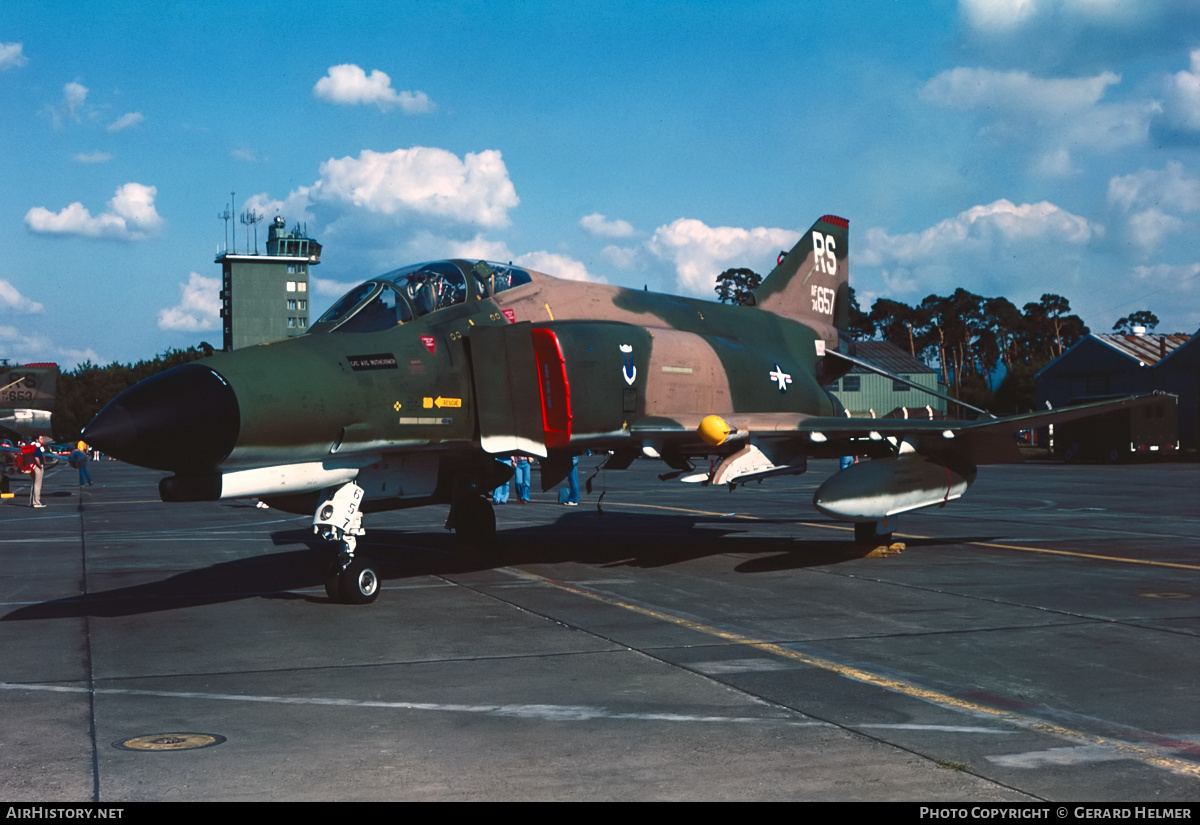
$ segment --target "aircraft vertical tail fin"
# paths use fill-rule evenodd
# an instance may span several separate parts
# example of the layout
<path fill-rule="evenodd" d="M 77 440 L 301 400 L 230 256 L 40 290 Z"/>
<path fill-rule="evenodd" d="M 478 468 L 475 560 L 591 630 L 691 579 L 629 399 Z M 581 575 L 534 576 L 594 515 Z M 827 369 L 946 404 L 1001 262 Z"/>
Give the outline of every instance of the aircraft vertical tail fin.
<path fill-rule="evenodd" d="M 56 386 L 59 375 L 59 367 L 56 363 L 40 362 L 21 365 L 5 365 L 0 368 L 0 408 L 21 408 L 53 411 L 55 407 Z"/>
<path fill-rule="evenodd" d="M 826 214 L 820 218 L 789 252 L 782 256 L 777 264 L 754 293 L 755 306 L 804 323 L 814 329 L 830 349 L 838 349 L 839 330 L 847 330 L 849 322 L 848 219 Z"/>
<path fill-rule="evenodd" d="M 33 363 L 21 365 L 0 365 L 0 429 L 5 436 L 29 438 L 40 435 L 52 435 L 51 418 L 55 405 L 56 386 L 59 373 L 58 365 L 53 363 Z"/>

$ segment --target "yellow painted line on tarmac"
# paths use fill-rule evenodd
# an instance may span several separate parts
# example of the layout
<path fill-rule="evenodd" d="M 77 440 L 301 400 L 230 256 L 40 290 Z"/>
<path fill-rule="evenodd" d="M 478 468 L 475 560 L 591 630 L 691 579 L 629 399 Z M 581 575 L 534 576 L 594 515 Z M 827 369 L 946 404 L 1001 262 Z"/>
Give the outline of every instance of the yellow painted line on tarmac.
<path fill-rule="evenodd" d="M 971 546 L 1078 558 L 1108 562 L 1200 571 L 1200 565 L 1133 558 L 1071 551 L 1002 543 L 972 541 L 962 543 L 966 546 Z M 731 517 L 750 520 L 763 520 L 762 517 L 744 514 L 707 511 L 638 503 L 606 502 L 608 506 L 616 506 L 665 510 L 697 515 L 720 517 Z M 844 525 L 795 520 L 793 523 L 817 528 L 850 531 L 854 528 Z M 926 540 L 936 540 L 936 537 L 896 532 L 895 538 Z"/>
<path fill-rule="evenodd" d="M 715 512 L 695 509 L 636 503 L 614 502 L 605 502 L 603 506 L 614 506 L 660 510 L 697 515 L 720 517 L 728 517 L 732 515 L 737 518 L 752 520 L 762 520 L 756 516 L 726 512 L 726 513 Z"/>
<path fill-rule="evenodd" d="M 99 506 L 125 504 L 142 504 L 146 503 L 157 504 L 165 503 L 160 499 L 144 500 L 130 500 L 126 501 L 122 500 L 104 499 L 90 499 L 86 502 L 88 506 Z"/>
<path fill-rule="evenodd" d="M 750 520 L 766 520 L 762 517 L 734 512 L 719 512 L 650 504 L 618 502 L 604 502 L 604 506 L 625 507 L 662 510 L 697 515 L 725 518 L 731 518 Z M 832 524 L 814 523 L 801 520 L 793 520 L 793 523 L 814 527 L 846 531 L 852 531 L 853 527 Z"/>
<path fill-rule="evenodd" d="M 1067 727 L 955 696 L 795 650 L 780 644 L 754 638 L 720 628 L 660 609 L 631 602 L 578 585 L 554 580 L 523 570 L 505 567 L 504 571 L 515 577 L 541 584 L 615 607 L 787 659 L 887 690 L 954 710 L 989 717 L 1007 722 L 1021 728 L 1116 751 L 1124 757 L 1137 760 L 1172 772 L 1200 778 L 1200 764 L 1163 755 L 1151 748 L 1085 733 Z"/>
<path fill-rule="evenodd" d="M 1190 570 L 1200 570 L 1200 565 L 1168 562 L 1087 553 L 1025 546 L 983 542 L 969 542 L 970 545 L 995 549 L 1015 550 L 1019 551 L 1081 558 L 1101 561 Z"/>

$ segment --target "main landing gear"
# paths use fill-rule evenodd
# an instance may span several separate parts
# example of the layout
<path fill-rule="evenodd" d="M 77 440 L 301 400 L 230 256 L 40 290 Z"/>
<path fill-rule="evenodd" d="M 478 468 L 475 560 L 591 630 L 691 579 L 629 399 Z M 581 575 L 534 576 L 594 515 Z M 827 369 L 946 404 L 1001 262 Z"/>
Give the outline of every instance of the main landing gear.
<path fill-rule="evenodd" d="M 342 541 L 342 548 L 329 570 L 325 584 L 327 594 L 332 602 L 354 604 L 369 604 L 377 598 L 381 584 L 379 577 L 368 557 L 355 552 L 358 537 L 365 534 L 360 507 L 364 494 L 364 490 L 352 481 L 341 485 L 324 489 L 313 518 L 313 531 L 326 540 Z"/>
<path fill-rule="evenodd" d="M 455 491 L 446 523 L 446 528 L 455 531 L 457 541 L 461 544 L 474 547 L 482 547 L 490 544 L 495 540 L 496 528 L 495 514 L 491 503 L 472 485 L 466 485 Z"/>
<path fill-rule="evenodd" d="M 897 518 L 893 516 L 876 521 L 854 523 L 854 538 L 856 544 L 874 548 L 865 555 L 871 558 L 877 558 L 900 554 L 906 547 L 905 542 L 893 542 L 893 532 L 897 527 Z"/>

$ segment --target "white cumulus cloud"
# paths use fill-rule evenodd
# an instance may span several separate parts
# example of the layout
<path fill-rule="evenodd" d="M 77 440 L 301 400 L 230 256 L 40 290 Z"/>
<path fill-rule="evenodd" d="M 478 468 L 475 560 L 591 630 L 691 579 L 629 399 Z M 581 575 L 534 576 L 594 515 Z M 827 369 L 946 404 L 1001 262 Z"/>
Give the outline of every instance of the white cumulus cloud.
<path fill-rule="evenodd" d="M 1160 304 L 1156 311 L 1163 319 L 1164 323 L 1158 328 L 1157 332 L 1175 332 L 1194 333 L 1200 326 L 1200 303 L 1191 297 L 1200 284 L 1200 263 L 1183 264 L 1160 264 L 1134 267 L 1133 274 L 1140 286 L 1135 300 L 1126 305 L 1132 310 L 1144 306 L 1146 295 L 1155 296 L 1156 301 L 1162 300 L 1162 296 L 1168 296 L 1165 308 Z"/>
<path fill-rule="evenodd" d="M 445 256 L 470 260 L 480 260 L 502 262 L 512 262 L 515 256 L 504 242 L 488 240 L 478 234 L 469 240 L 456 240 L 428 235 L 421 237 L 418 242 L 420 248 L 429 249 L 445 249 Z"/>
<path fill-rule="evenodd" d="M 919 232 L 892 234 L 881 228 L 868 229 L 860 253 L 852 244 L 852 268 L 862 286 L 901 300 L 915 301 L 929 294 L 949 294 L 965 284 L 974 292 L 988 297 L 1002 295 L 1016 302 L 1034 299 L 1043 292 L 1064 292 L 1080 275 L 1080 260 L 1091 243 L 1104 235 L 1104 227 L 1048 202 L 1017 205 L 1003 198 L 990 204 L 975 206 Z"/>
<path fill-rule="evenodd" d="M 1161 170 L 1144 169 L 1128 175 L 1112 177 L 1109 182 L 1107 197 L 1110 204 L 1122 213 L 1124 239 L 1146 257 L 1157 251 L 1169 235 L 1183 232 L 1189 225 L 1178 215 L 1200 212 L 1200 178 L 1188 176 L 1180 162 L 1171 161 Z"/>
<path fill-rule="evenodd" d="M 259 163 L 264 162 L 268 159 L 251 148 L 243 147 L 239 147 L 231 150 L 230 154 L 234 159 L 250 163 Z"/>
<path fill-rule="evenodd" d="M 283 215 L 290 225 L 299 222 L 330 249 L 337 249 L 339 263 L 357 272 L 383 272 L 402 263 L 443 258 L 454 253 L 455 244 L 491 244 L 480 233 L 510 226 L 509 211 L 520 203 L 500 151 L 488 150 L 458 156 L 443 149 L 419 146 L 390 152 L 362 151 L 355 157 L 332 158 L 320 165 L 319 177 L 312 185 L 298 187 L 281 199 L 262 193 L 247 200 L 245 208 L 252 208 L 268 216 Z M 512 260 L 508 255 L 458 252 L 496 260 Z"/>
<path fill-rule="evenodd" d="M 910 263 L 944 257 L 948 254 L 970 248 L 991 248 L 996 244 L 1019 244 L 1034 241 L 1051 240 L 1073 245 L 1085 244 L 1103 230 L 1098 225 L 1047 202 L 1016 205 L 1004 198 L 990 204 L 975 206 L 918 233 L 890 235 L 883 228 L 868 229 L 866 250 L 861 254 L 861 262 L 867 265 L 881 265 L 887 262 Z"/>
<path fill-rule="evenodd" d="M 1109 86 L 1120 82 L 1120 76 L 1111 72 L 1104 72 L 1093 77 L 1075 78 L 1038 78 L 1025 71 L 999 71 L 981 68 L 958 67 L 943 72 L 928 81 L 920 93 L 922 100 L 949 108 L 960 109 L 1006 110 L 1044 117 L 1065 118 L 1096 105 Z"/>
<path fill-rule="evenodd" d="M 253 211 L 267 216 L 268 221 L 278 215 L 284 217 L 289 226 L 305 223 L 314 219 L 310 211 L 310 187 L 300 187 L 295 190 L 285 200 L 271 199 L 267 193 L 259 193 L 248 198 L 243 204 L 238 214 L 243 211 Z"/>
<path fill-rule="evenodd" d="M 96 151 L 88 153 L 77 153 L 72 157 L 77 163 L 88 164 L 105 163 L 114 157 L 109 153 Z"/>
<path fill-rule="evenodd" d="M 203 276 L 195 272 L 191 272 L 187 283 L 179 284 L 181 296 L 179 303 L 175 306 L 159 310 L 158 325 L 161 329 L 194 332 L 218 329 L 220 325 L 220 314 L 221 303 L 219 297 L 220 279 Z"/>
<path fill-rule="evenodd" d="M 0 326 L 0 356 L 14 361 L 43 361 L 50 360 L 56 362 L 64 369 L 73 369 L 83 362 L 99 363 L 101 359 L 93 349 L 77 349 L 61 347 L 45 336 L 26 333 L 13 326 Z"/>
<path fill-rule="evenodd" d="M 1200 49 L 1195 49 L 1190 52 L 1189 70 L 1177 72 L 1167 80 L 1162 119 L 1168 128 L 1183 136 L 1194 140 L 1200 138 Z"/>
<path fill-rule="evenodd" d="M 1170 161 L 1161 171 L 1146 169 L 1124 176 L 1115 177 L 1110 180 L 1108 190 L 1108 199 L 1110 203 L 1126 210 L 1155 205 L 1180 211 L 1195 212 L 1200 210 L 1200 178 L 1188 176 L 1179 161 Z"/>
<path fill-rule="evenodd" d="M 94 217 L 81 202 L 74 202 L 56 213 L 42 207 L 34 207 L 27 212 L 24 221 L 29 230 L 41 234 L 77 235 L 91 238 L 130 241 L 146 239 L 158 233 L 163 223 L 155 208 L 156 187 L 130 182 L 118 188 L 114 196 L 108 203 L 108 210 Z"/>
<path fill-rule="evenodd" d="M 125 114 L 112 123 L 107 127 L 107 131 L 111 133 L 116 133 L 141 124 L 144 120 L 144 115 L 139 112 L 130 112 Z"/>
<path fill-rule="evenodd" d="M 374 105 L 382 111 L 399 109 L 409 114 L 425 113 L 432 110 L 434 105 L 425 92 L 396 91 L 391 85 L 391 78 L 385 73 L 377 69 L 371 71 L 370 76 L 359 66 L 352 64 L 341 64 L 329 68 L 326 76 L 322 77 L 314 86 L 313 93 L 319 99 L 339 105 Z"/>
<path fill-rule="evenodd" d="M 593 237 L 612 239 L 620 239 L 632 237 L 638 233 L 631 224 L 623 220 L 615 219 L 610 219 L 599 213 L 593 213 L 580 218 L 579 225 L 584 232 Z"/>
<path fill-rule="evenodd" d="M 1180 265 L 1160 264 L 1134 267 L 1134 275 L 1138 280 L 1160 285 L 1167 289 L 1173 294 L 1190 291 L 1200 284 L 1200 262 Z M 1200 323 L 1200 307 L 1190 309 L 1192 313 Z"/>
<path fill-rule="evenodd" d="M 1064 121 L 1061 128 L 1049 130 L 1047 140 L 1061 148 L 1071 147 L 1080 150 L 1103 153 L 1113 153 L 1120 150 L 1146 144 L 1151 122 L 1161 111 L 1161 105 L 1158 101 L 1146 99 L 1109 104 L 1099 104 L 1083 112 L 1079 116 Z"/>
<path fill-rule="evenodd" d="M 85 102 L 89 92 L 88 88 L 75 80 L 64 85 L 63 90 L 63 106 L 67 115 L 73 118 L 78 118 L 79 113 Z"/>
<path fill-rule="evenodd" d="M 1155 207 L 1132 213 L 1128 217 L 1125 229 L 1127 239 L 1145 256 L 1149 256 L 1159 249 L 1169 235 L 1183 231 L 1187 226 L 1186 222 Z"/>
<path fill-rule="evenodd" d="M 975 28 L 987 31 L 1006 31 L 1018 27 L 1031 18 L 1037 11 L 1035 0 L 960 0 L 960 12 L 969 25 Z"/>
<path fill-rule="evenodd" d="M 1161 110 L 1160 102 L 1148 99 L 1108 103 L 1102 102 L 1107 90 L 1120 83 L 1121 76 L 1107 71 L 1088 77 L 1066 78 L 1041 78 L 1024 71 L 1000 71 L 982 68 L 959 67 L 942 72 L 928 81 L 919 94 L 925 103 L 969 114 L 980 121 L 979 136 L 1007 145 L 1026 145 L 1033 153 L 1032 169 L 1056 178 L 1080 173 L 1073 162 L 1073 154 L 1081 152 L 1109 153 L 1147 142 L 1151 122 Z"/>
<path fill-rule="evenodd" d="M 1046 152 L 1037 160 L 1035 168 L 1040 173 L 1048 177 L 1066 177 L 1078 174 L 1082 171 L 1074 165 L 1069 151 L 1064 147 L 1057 147 Z"/>
<path fill-rule="evenodd" d="M 1063 72 L 1092 71 L 1152 56 L 1162 56 L 1196 46 L 1195 33 L 1200 22 L 1200 5 L 1193 0 L 958 0 L 963 35 L 973 53 L 987 64 L 1049 69 Z"/>
<path fill-rule="evenodd" d="M 651 254 L 674 265 L 679 287 L 682 291 L 706 297 L 713 297 L 717 274 L 731 267 L 749 267 L 765 273 L 772 268 L 778 251 L 792 248 L 801 234 L 793 230 L 759 227 L 748 229 L 737 227 L 711 227 L 696 219 L 681 218 L 655 230 L 646 247 Z"/>
<path fill-rule="evenodd" d="M 48 114 L 55 129 L 61 128 L 66 120 L 79 122 L 86 108 L 86 102 L 89 92 L 88 88 L 77 81 L 73 81 L 64 85 L 62 98 L 58 103 L 45 106 L 42 111 Z"/>
<path fill-rule="evenodd" d="M 601 283 L 606 283 L 605 278 L 591 274 L 583 263 L 566 255 L 544 251 L 538 251 L 514 255 L 505 242 L 488 240 L 478 235 L 472 239 L 464 241 L 445 240 L 441 243 L 449 256 L 469 260 L 485 260 L 503 263 L 508 262 L 563 279 Z M 432 239 L 423 239 L 426 244 Z"/>
<path fill-rule="evenodd" d="M 0 306 L 26 314 L 38 314 L 44 312 L 44 306 L 40 303 L 27 298 L 20 293 L 18 289 L 5 279 L 0 278 Z"/>
<path fill-rule="evenodd" d="M 398 218 L 421 216 L 487 227 L 508 226 L 508 210 L 518 205 L 519 201 L 500 152 L 496 150 L 468 153 L 462 159 L 440 148 L 414 147 L 386 153 L 364 150 L 355 158 L 330 159 L 320 166 L 321 177 L 308 193 L 312 200 Z"/>
<path fill-rule="evenodd" d="M 959 0 L 960 13 L 969 26 L 983 33 L 1008 34 L 1031 23 L 1052 20 L 1067 20 L 1082 23 L 1116 25 L 1158 12 L 1164 4 L 1162 0 L 1138 0 L 1134 3 L 1127 0 Z"/>
<path fill-rule="evenodd" d="M 11 68 L 24 66 L 29 62 L 23 53 L 23 43 L 14 43 L 0 42 L 0 71 L 6 70 Z"/>
<path fill-rule="evenodd" d="M 332 298 L 336 299 L 350 291 L 350 289 L 358 285 L 358 282 L 346 282 L 333 279 L 318 278 L 310 274 L 310 286 L 314 294 L 321 297 Z"/>
<path fill-rule="evenodd" d="M 641 247 L 623 247 L 615 245 L 608 245 L 601 250 L 600 255 L 610 264 L 621 269 L 631 269 L 635 267 L 641 257 Z"/>
<path fill-rule="evenodd" d="M 544 251 L 537 251 L 518 256 L 514 261 L 517 265 L 560 278 L 569 280 L 604 283 L 605 279 L 592 275 L 582 263 L 566 255 Z"/>

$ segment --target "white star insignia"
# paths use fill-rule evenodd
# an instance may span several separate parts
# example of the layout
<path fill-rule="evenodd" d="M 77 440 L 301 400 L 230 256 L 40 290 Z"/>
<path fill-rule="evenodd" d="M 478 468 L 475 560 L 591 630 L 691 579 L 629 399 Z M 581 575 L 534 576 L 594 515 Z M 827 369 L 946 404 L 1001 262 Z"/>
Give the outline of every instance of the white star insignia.
<path fill-rule="evenodd" d="M 786 392 L 788 384 L 792 383 L 792 376 L 782 371 L 779 365 L 775 363 L 775 369 L 769 374 L 771 379 L 777 383 L 778 389 L 782 392 Z"/>

